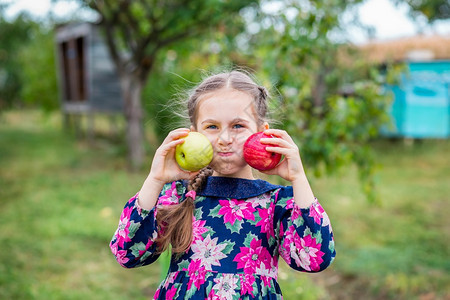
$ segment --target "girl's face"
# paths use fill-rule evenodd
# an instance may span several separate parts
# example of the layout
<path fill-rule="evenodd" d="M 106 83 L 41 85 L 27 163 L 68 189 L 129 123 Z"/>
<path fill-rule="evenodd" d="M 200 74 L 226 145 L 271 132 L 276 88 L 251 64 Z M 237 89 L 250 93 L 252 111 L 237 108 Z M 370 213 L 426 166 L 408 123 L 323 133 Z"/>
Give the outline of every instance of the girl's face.
<path fill-rule="evenodd" d="M 231 89 L 224 88 L 220 90 L 209 93 L 200 98 L 197 107 L 197 113 L 196 128 L 190 128 L 205 135 L 210 141 L 214 150 L 214 155 L 211 165 L 214 171 L 213 176 L 237 177 L 242 178 L 253 179 L 252 170 L 250 166 L 246 163 L 243 157 L 243 146 L 247 138 L 254 133 L 268 128 L 267 122 L 262 126 L 258 127 L 257 117 L 252 97 L 246 93 Z"/>

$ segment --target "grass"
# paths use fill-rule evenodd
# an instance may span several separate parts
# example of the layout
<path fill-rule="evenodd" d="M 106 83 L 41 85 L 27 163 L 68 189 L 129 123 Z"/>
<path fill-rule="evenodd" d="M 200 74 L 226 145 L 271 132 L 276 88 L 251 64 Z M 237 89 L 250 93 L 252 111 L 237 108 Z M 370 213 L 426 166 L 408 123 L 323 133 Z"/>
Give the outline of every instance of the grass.
<path fill-rule="evenodd" d="M 0 115 L 0 299 L 150 299 L 160 280 L 158 263 L 142 268 L 127 270 L 118 265 L 109 250 L 108 243 L 116 227 L 121 210 L 126 200 L 137 191 L 146 175 L 146 171 L 131 173 L 126 170 L 123 143 L 100 136 L 92 142 L 75 138 L 61 130 L 59 115 L 44 115 L 35 111 L 11 111 Z M 382 200 L 379 206 L 369 204 L 361 193 L 355 169 L 351 166 L 335 177 L 314 179 L 312 184 L 317 196 L 330 216 L 335 234 L 338 255 L 332 266 L 320 274 L 305 274 L 291 271 L 283 263 L 280 268 L 279 281 L 286 299 L 450 299 L 450 264 L 449 259 L 450 222 L 447 215 L 450 208 L 449 165 L 450 140 L 439 141 L 426 141 L 412 145 L 379 141 L 373 145 L 380 163 L 380 169 L 377 175 L 378 191 Z"/>

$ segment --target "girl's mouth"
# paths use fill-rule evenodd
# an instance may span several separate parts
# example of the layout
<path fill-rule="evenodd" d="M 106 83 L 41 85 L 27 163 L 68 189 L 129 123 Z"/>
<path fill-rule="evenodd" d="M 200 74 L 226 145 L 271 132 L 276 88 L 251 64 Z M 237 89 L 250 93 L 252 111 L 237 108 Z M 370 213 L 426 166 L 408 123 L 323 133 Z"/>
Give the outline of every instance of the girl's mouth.
<path fill-rule="evenodd" d="M 232 152 L 218 152 L 218 155 L 223 157 L 227 157 L 232 155 L 234 153 Z"/>

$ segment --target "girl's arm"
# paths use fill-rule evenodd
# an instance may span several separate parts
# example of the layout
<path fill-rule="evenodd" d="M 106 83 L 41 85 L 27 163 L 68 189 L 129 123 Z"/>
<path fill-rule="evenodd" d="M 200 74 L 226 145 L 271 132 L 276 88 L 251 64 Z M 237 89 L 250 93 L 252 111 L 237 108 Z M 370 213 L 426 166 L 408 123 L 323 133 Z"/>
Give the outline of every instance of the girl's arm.
<path fill-rule="evenodd" d="M 157 209 L 155 205 L 151 210 L 143 209 L 138 202 L 140 199 L 140 194 L 136 194 L 126 203 L 121 215 L 118 227 L 111 240 L 110 247 L 120 265 L 126 268 L 131 268 L 146 265 L 155 261 L 159 256 L 158 248 L 155 241 L 158 236 L 158 228 L 156 220 Z M 185 190 L 184 186 L 181 181 L 165 184 L 157 197 L 158 201 L 158 205 L 171 205 L 178 204 Z"/>
<path fill-rule="evenodd" d="M 189 172 L 181 169 L 176 162 L 175 157 L 175 149 L 177 145 L 183 143 L 185 140 L 180 138 L 187 136 L 190 130 L 186 128 L 179 128 L 169 133 L 161 145 L 156 151 L 152 163 L 149 175 L 146 179 L 139 193 L 139 205 L 146 210 L 151 210 L 155 205 L 159 194 L 164 184 L 181 179 L 189 179 L 196 175 L 199 172 Z"/>
<path fill-rule="evenodd" d="M 278 175 L 292 183 L 292 187 L 280 189 L 275 200 L 276 204 L 274 225 L 279 237 L 279 253 L 289 266 L 297 270 L 309 272 L 320 272 L 329 266 L 335 257 L 334 238 L 330 222 L 327 214 L 315 198 L 304 171 L 297 146 L 291 137 L 283 130 L 268 129 L 264 132 L 275 137 L 261 139 L 261 143 L 269 144 L 266 150 L 282 154 L 286 157 L 277 167 L 264 173 Z"/>
<path fill-rule="evenodd" d="M 143 265 L 151 263 L 159 257 L 155 241 L 158 236 L 158 227 L 156 221 L 156 204 L 159 198 L 161 205 L 169 205 L 180 197 L 177 193 L 175 181 L 181 179 L 187 179 L 196 174 L 196 172 L 188 172 L 181 169 L 175 161 L 175 147 L 185 141 L 181 138 L 185 136 L 189 133 L 189 129 L 181 128 L 170 132 L 159 148 L 155 152 L 150 171 L 139 193 L 128 201 L 123 210 L 120 218 L 119 225 L 110 243 L 110 247 L 118 262 L 123 266 L 129 268 Z M 170 184 L 165 184 L 169 182 L 173 182 Z"/>
<path fill-rule="evenodd" d="M 286 131 L 275 129 L 266 129 L 264 134 L 275 136 L 272 138 L 262 138 L 260 143 L 267 144 L 266 150 L 284 155 L 284 159 L 278 166 L 271 170 L 262 172 L 271 175 L 275 174 L 291 182 L 293 187 L 295 203 L 301 208 L 308 208 L 315 200 L 315 198 L 305 173 L 300 156 L 298 147 Z"/>
<path fill-rule="evenodd" d="M 307 208 L 301 208 L 294 202 L 293 195 L 293 190 L 290 186 L 279 189 L 276 193 L 275 198 L 274 228 L 278 239 L 278 248 L 280 255 L 290 267 L 298 271 L 311 272 L 319 272 L 325 269 L 331 264 L 335 257 L 336 253 L 334 245 L 334 237 L 329 218 L 327 214 L 317 200 Z"/>

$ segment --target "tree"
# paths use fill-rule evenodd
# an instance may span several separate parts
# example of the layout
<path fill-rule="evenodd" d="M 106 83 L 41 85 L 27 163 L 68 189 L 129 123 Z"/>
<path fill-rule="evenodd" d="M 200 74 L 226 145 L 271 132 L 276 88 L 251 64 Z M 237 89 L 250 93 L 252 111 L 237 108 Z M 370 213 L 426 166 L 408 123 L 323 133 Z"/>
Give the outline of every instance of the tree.
<path fill-rule="evenodd" d="M 17 58 L 19 51 L 31 40 L 33 29 L 38 25 L 30 20 L 29 16 L 23 13 L 19 15 L 13 20 L 5 20 L 3 16 L 3 6 L 0 6 L 0 108 L 10 107 L 18 102 L 21 88 L 23 84 L 23 80 L 20 65 Z"/>
<path fill-rule="evenodd" d="M 361 2 L 357 0 L 351 2 L 334 0 L 314 1 L 292 1 L 265 15 L 256 16 L 254 20 L 255 24 L 264 24 L 263 28 L 250 38 L 250 51 L 258 61 L 254 64 L 260 66 L 260 72 L 266 74 L 267 82 L 275 84 L 275 90 L 281 97 L 273 103 L 273 107 L 282 118 L 281 126 L 289 132 L 300 147 L 304 164 L 318 176 L 325 171 L 330 175 L 345 166 L 356 164 L 365 193 L 371 201 L 376 201 L 374 174 L 376 165 L 369 142 L 377 136 L 380 129 L 388 123 L 387 109 L 391 98 L 383 92 L 384 79 L 376 67 L 371 65 L 359 54 L 358 50 L 350 46 L 336 42 L 332 37 L 340 32 L 340 17 L 351 5 Z"/>
<path fill-rule="evenodd" d="M 130 161 L 132 169 L 139 167 L 143 164 L 144 150 L 143 145 L 144 137 L 142 124 L 143 114 L 141 99 L 142 90 L 147 81 L 149 75 L 153 69 L 159 52 L 166 47 L 187 39 L 201 35 L 224 23 L 228 17 L 238 14 L 242 8 L 257 3 L 257 0 L 244 0 L 224 1 L 214 0 L 196 1 L 174 0 L 163 1 L 157 0 L 116 0 L 82 0 L 83 3 L 98 13 L 100 17 L 99 23 L 103 28 L 112 59 L 115 63 L 120 78 L 125 104 L 125 114 L 127 122 L 127 141 Z"/>
<path fill-rule="evenodd" d="M 41 24 L 36 24 L 37 26 L 33 29 L 32 36 L 29 42 L 21 48 L 17 55 L 17 59 L 23 81 L 23 85 L 20 91 L 20 97 L 23 102 L 29 104 L 39 107 L 46 111 L 50 111 L 58 108 L 59 104 L 55 60 L 54 33 L 48 27 Z"/>
<path fill-rule="evenodd" d="M 411 16 L 415 17 L 421 15 L 425 16 L 430 23 L 432 23 L 438 20 L 445 20 L 450 19 L 450 2 L 447 0 L 393 0 L 397 5 L 402 4 L 406 2 L 410 7 Z"/>

